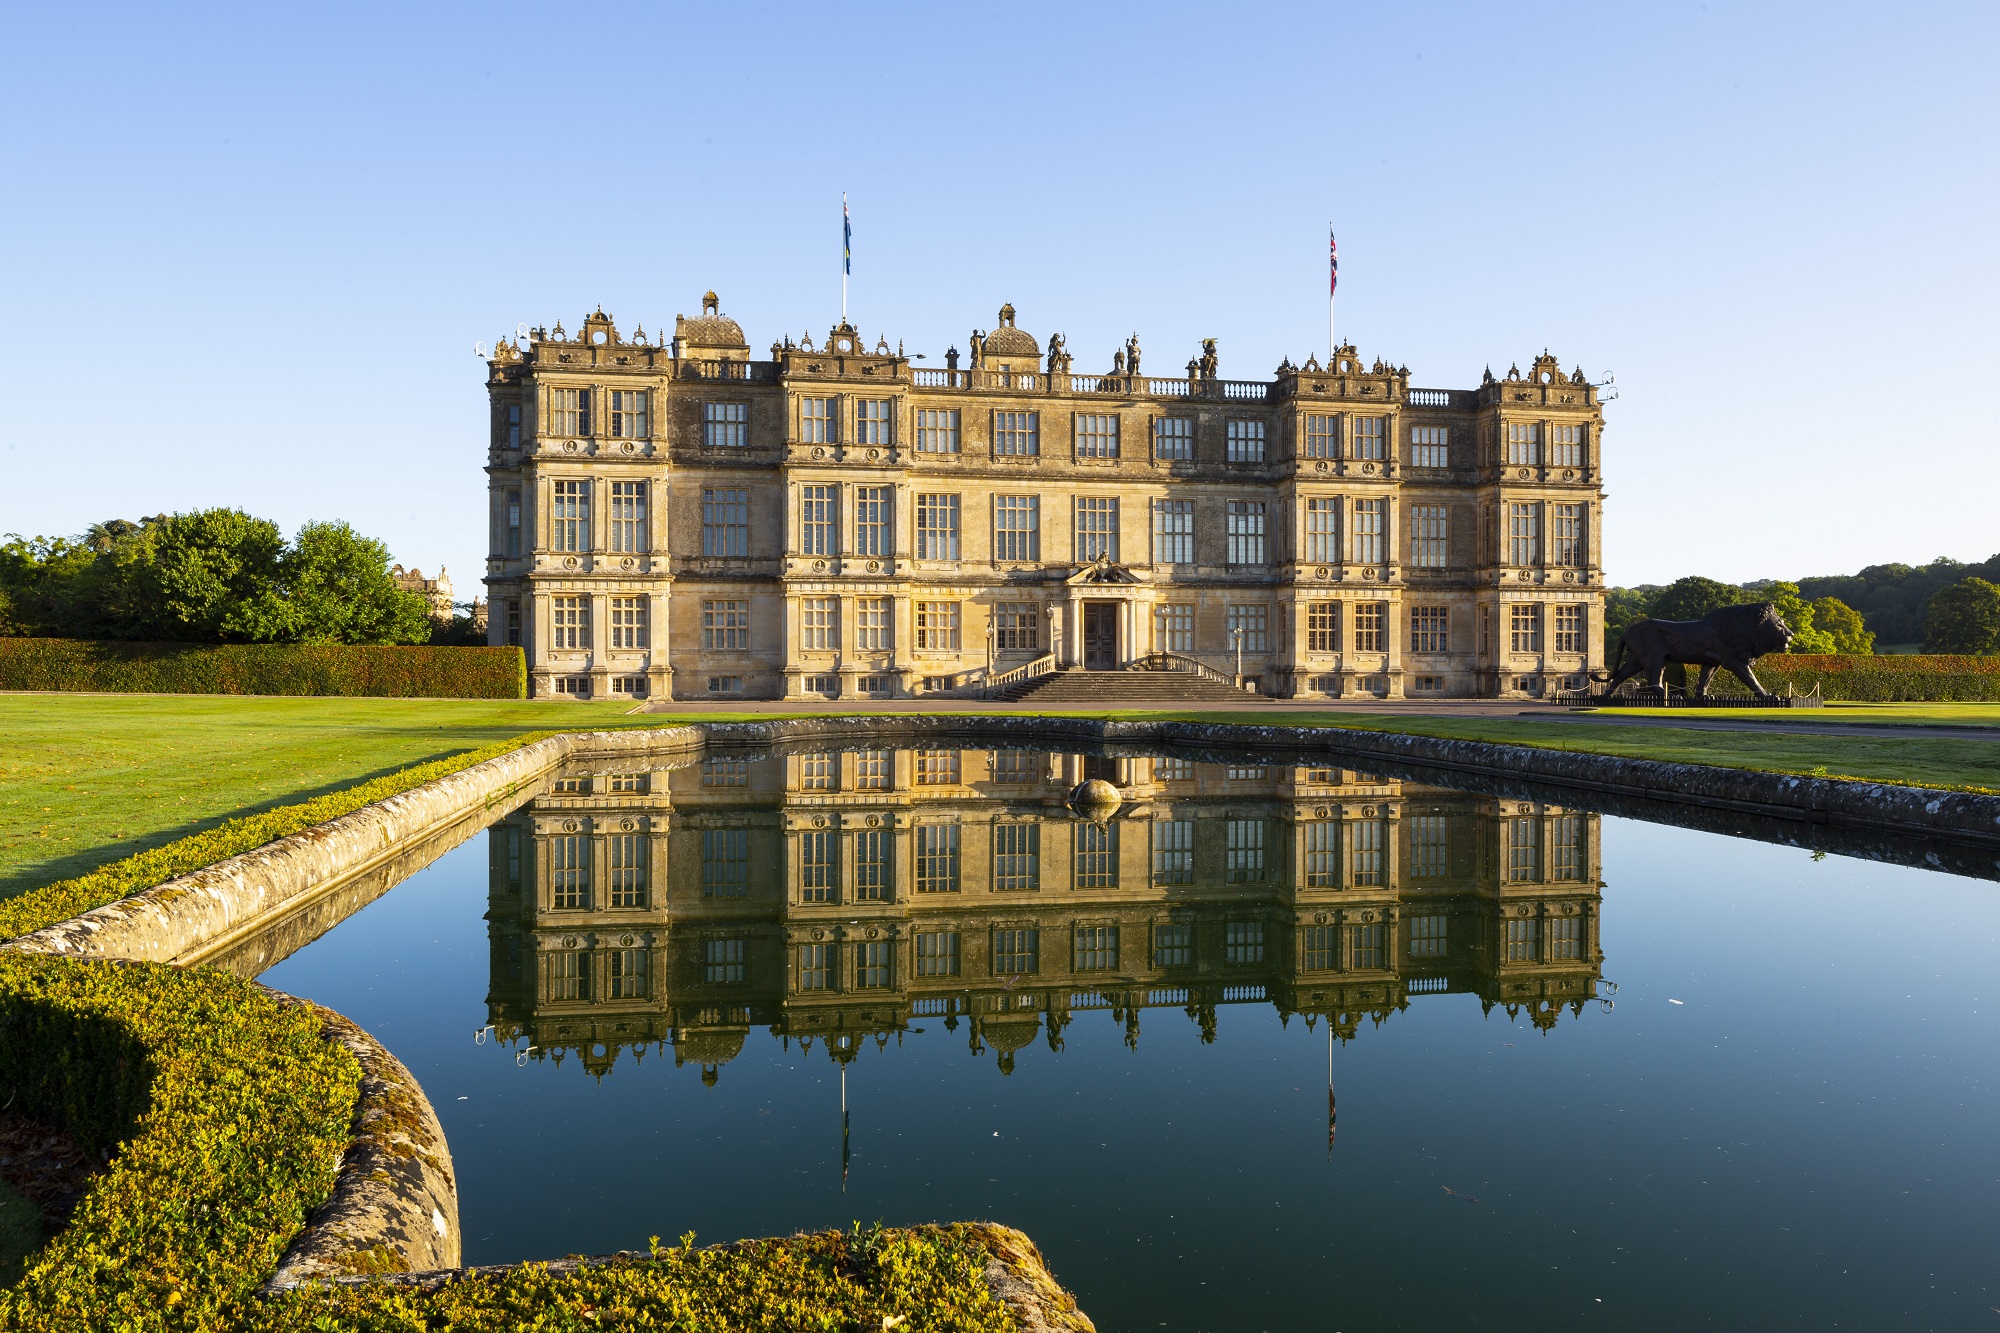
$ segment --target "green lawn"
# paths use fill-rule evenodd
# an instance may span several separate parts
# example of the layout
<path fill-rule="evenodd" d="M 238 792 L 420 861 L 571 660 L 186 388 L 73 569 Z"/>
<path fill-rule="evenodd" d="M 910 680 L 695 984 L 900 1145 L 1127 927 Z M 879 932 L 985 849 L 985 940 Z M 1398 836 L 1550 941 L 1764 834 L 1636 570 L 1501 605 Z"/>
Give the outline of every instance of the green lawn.
<path fill-rule="evenodd" d="M 1794 710 L 1716 708 L 1695 710 L 1648 708 L 1607 708 L 1595 710 L 1611 716 L 1641 716 L 1657 718 L 1746 719 L 1793 724 L 1835 723 L 1972 726 L 2000 728 L 2000 703 L 1894 703 L 1828 702 L 1823 708 Z"/>
<path fill-rule="evenodd" d="M 625 704 L 415 700 L 22 694 L 0 698 L 0 898 L 79 873 L 245 813 L 339 788 L 413 764 L 536 729 L 668 725 L 744 714 L 632 715 Z M 1377 729 L 1612 754 L 1934 785 L 2000 790 L 2000 742 L 1714 732 L 1500 718 L 1406 717 L 1287 711 L 1116 714 L 1112 716 Z M 2000 712 L 1987 705 L 1918 705 L 1841 710 L 1842 717 L 1893 713 L 1881 720 L 1959 722 Z"/>

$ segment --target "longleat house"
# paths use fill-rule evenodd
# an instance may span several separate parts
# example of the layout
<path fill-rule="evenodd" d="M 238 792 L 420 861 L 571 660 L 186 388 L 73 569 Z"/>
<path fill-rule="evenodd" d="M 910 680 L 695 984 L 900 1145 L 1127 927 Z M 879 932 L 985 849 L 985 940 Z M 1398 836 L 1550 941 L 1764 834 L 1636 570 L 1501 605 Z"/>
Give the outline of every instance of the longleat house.
<path fill-rule="evenodd" d="M 781 340 L 760 360 L 710 292 L 699 317 L 677 317 L 672 338 L 622 333 L 600 308 L 569 335 L 560 324 L 499 345 L 490 361 L 491 641 L 524 647 L 535 696 L 856 699 L 946 694 L 1104 701 L 1247 690 L 1284 698 L 1529 697 L 1576 687 L 1602 663 L 1601 406 L 1596 387 L 1546 354 L 1472 389 L 1413 389 L 1407 368 L 1362 361 L 1351 344 L 1260 381 L 1220 379 L 1214 340 L 1170 377 L 1143 372 L 1136 334 L 1101 373 L 1076 373 L 1060 334 L 1041 344 L 1002 306 L 995 327 L 932 367 L 841 322 L 821 342 Z"/>

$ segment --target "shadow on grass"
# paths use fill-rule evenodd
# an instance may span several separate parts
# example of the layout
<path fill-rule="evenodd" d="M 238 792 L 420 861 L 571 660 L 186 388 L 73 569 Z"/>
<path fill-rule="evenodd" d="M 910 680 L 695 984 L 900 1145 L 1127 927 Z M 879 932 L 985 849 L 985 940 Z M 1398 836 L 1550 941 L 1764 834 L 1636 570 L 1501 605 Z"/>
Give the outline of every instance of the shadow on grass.
<path fill-rule="evenodd" d="M 455 747 L 307 788 L 295 789 L 260 801 L 183 824 L 15 866 L 0 873 L 0 902 L 55 882 L 87 874 L 135 854 L 155 849 L 182 838 L 209 831 L 231 820 L 256 815 L 338 792 L 421 765 L 448 758 L 521 733 L 519 728 L 493 728 L 496 734 L 473 744 Z"/>

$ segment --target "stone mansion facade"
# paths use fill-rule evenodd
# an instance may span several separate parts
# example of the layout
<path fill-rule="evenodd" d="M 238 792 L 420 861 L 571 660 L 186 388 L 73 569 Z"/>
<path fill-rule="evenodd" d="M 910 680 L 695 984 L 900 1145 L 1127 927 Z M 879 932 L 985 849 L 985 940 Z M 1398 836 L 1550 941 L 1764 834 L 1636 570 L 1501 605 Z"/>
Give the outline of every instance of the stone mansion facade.
<path fill-rule="evenodd" d="M 1256 381 L 1220 379 L 1213 339 L 1175 375 L 1143 373 L 1136 335 L 1103 373 L 1075 373 L 1060 334 L 1041 344 L 1003 306 L 996 326 L 933 369 L 842 322 L 821 343 L 780 341 L 760 360 L 710 292 L 698 318 L 678 317 L 672 338 L 622 333 L 600 309 L 570 335 L 560 326 L 499 344 L 490 362 L 490 640 L 524 647 L 535 697 L 860 698 L 979 692 L 1053 672 L 1170 668 L 1285 697 L 1528 697 L 1577 686 L 1602 663 L 1601 406 L 1596 387 L 1546 354 L 1470 390 L 1411 388 L 1408 368 L 1362 361 L 1351 345 Z"/>

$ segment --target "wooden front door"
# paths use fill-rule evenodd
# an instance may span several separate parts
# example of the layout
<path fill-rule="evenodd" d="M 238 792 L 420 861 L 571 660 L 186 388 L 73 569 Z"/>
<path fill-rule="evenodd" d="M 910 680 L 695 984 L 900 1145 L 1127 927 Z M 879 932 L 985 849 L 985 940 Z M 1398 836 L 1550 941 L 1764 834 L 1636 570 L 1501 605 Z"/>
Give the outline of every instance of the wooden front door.
<path fill-rule="evenodd" d="M 1115 602 L 1083 602 L 1083 664 L 1086 670 L 1112 670 L 1117 668 L 1117 606 Z"/>

